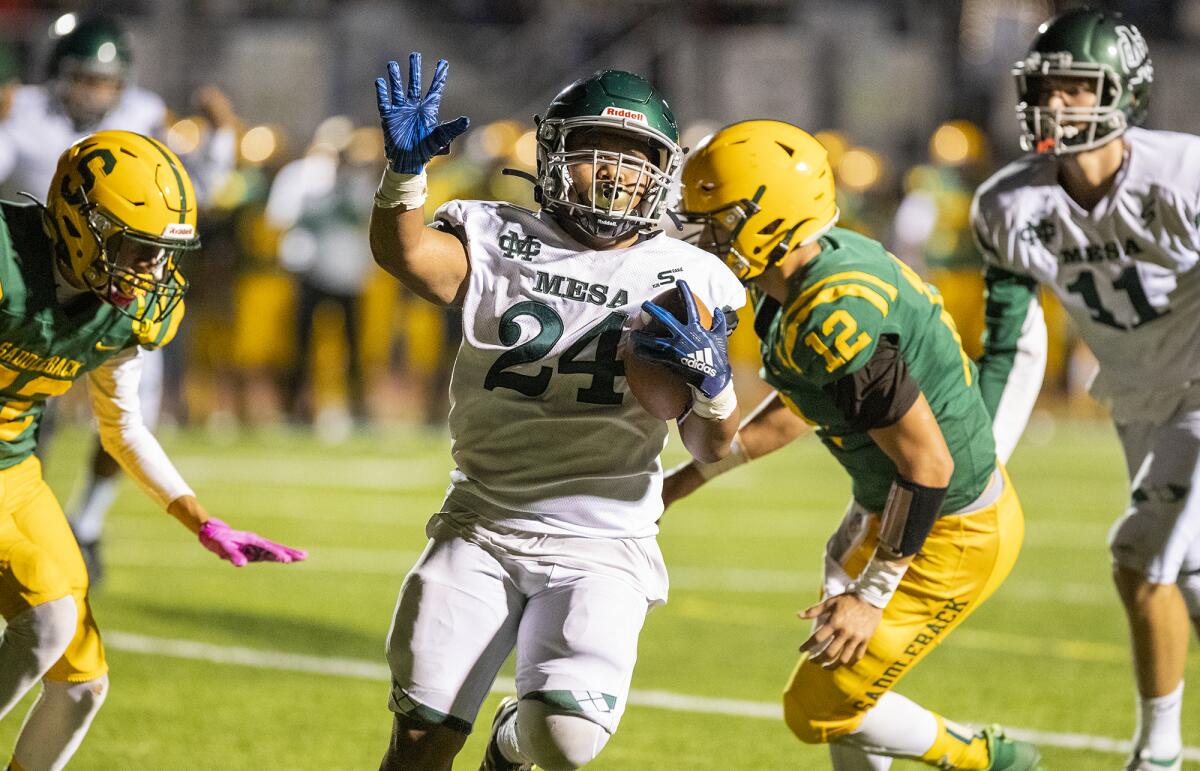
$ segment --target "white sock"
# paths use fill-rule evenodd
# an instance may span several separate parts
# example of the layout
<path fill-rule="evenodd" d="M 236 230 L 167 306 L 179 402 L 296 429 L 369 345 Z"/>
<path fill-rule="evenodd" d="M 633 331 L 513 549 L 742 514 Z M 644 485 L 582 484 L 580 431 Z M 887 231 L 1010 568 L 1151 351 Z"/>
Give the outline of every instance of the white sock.
<path fill-rule="evenodd" d="M 74 635 L 77 622 L 77 613 L 74 597 L 68 596 L 33 607 L 14 616 L 9 622 L 0 641 L 0 718 L 4 717 L 62 656 Z"/>
<path fill-rule="evenodd" d="M 515 709 L 507 719 L 502 722 L 496 731 L 497 745 L 502 755 L 512 763 L 529 763 L 533 762 L 521 751 L 517 729 L 517 717 L 518 713 Z"/>
<path fill-rule="evenodd" d="M 890 691 L 883 694 L 874 708 L 867 712 L 856 730 L 838 741 L 842 744 L 854 746 L 869 754 L 897 757 L 919 758 L 932 747 L 938 735 L 939 727 L 937 719 L 933 713 L 898 693 Z"/>
<path fill-rule="evenodd" d="M 1183 683 L 1182 680 L 1175 690 L 1163 696 L 1139 699 L 1140 705 L 1135 743 L 1135 747 L 1148 749 L 1151 759 L 1162 760 L 1176 757 L 1182 751 L 1181 722 Z"/>
<path fill-rule="evenodd" d="M 119 489 L 120 473 L 110 477 L 99 477 L 89 470 L 86 475 L 81 486 L 74 491 L 67 509 L 74 533 L 79 541 L 85 543 L 98 541 L 102 534 L 106 514 L 113 504 Z"/>
<path fill-rule="evenodd" d="M 96 679 L 79 683 L 43 680 L 43 692 L 30 711 L 19 735 L 13 754 L 13 759 L 28 771 L 58 771 L 66 766 L 84 738 L 94 718 L 104 701 L 108 690 L 108 676 L 104 675 Z"/>
<path fill-rule="evenodd" d="M 832 771 L 888 771 L 892 764 L 892 758 L 886 756 L 874 754 L 852 744 L 844 743 L 839 740 L 829 744 Z"/>

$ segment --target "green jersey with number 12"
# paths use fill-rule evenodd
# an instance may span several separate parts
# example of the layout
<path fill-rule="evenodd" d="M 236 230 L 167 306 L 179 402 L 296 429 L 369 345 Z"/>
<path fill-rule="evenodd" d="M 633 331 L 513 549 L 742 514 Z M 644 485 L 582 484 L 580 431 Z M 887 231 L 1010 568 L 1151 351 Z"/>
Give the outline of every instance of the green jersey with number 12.
<path fill-rule="evenodd" d="M 930 405 L 955 464 L 942 512 L 952 512 L 966 507 L 984 491 L 995 468 L 995 450 L 990 429 L 990 420 L 979 391 L 975 366 L 962 350 L 961 340 L 937 290 L 885 250 L 878 242 L 844 229 L 836 228 L 820 239 L 821 253 L 790 278 L 788 298 L 781 305 L 759 300 L 756 327 L 762 339 L 763 375 L 793 411 L 818 427 L 818 436 L 852 477 L 853 496 L 867 511 L 881 512 L 898 469 L 864 430 L 855 427 L 842 410 L 829 385 L 865 367 L 882 338 L 894 343 L 909 373 Z"/>
<path fill-rule="evenodd" d="M 43 229 L 41 206 L 0 201 L 0 469 L 16 465 L 34 452 L 38 426 L 48 398 L 65 393 L 74 381 L 131 346 L 162 347 L 174 337 L 185 311 L 180 301 L 165 318 L 154 322 L 138 322 L 88 292 L 64 306 L 57 299 L 51 244 Z"/>

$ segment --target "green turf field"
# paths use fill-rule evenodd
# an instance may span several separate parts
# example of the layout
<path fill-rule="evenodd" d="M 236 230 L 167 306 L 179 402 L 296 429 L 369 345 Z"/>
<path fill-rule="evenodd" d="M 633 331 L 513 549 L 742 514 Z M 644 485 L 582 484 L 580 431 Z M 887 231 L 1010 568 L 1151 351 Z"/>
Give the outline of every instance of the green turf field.
<path fill-rule="evenodd" d="M 108 543 L 109 579 L 94 600 L 112 664 L 110 697 L 72 767 L 79 769 L 363 769 L 377 767 L 390 726 L 383 643 L 399 583 L 424 543 L 423 524 L 440 499 L 449 463 L 446 437 L 401 431 L 329 449 L 300 434 L 278 433 L 215 446 L 201 434 L 170 435 L 164 442 L 211 512 L 312 553 L 301 566 L 258 565 L 239 570 L 218 561 L 128 483 L 111 520 Z M 847 496 L 845 477 L 812 439 L 721 478 L 669 513 L 661 540 L 672 574 L 671 603 L 651 614 L 643 634 L 632 702 L 619 731 L 592 769 L 826 769 L 824 750 L 800 745 L 773 715 L 806 628 L 793 615 L 814 596 L 824 539 L 837 523 Z M 1132 690 L 1122 615 L 1109 582 L 1105 534 L 1124 497 L 1123 469 L 1114 435 L 1106 424 L 1075 423 L 1020 448 L 1011 467 L 1029 518 L 1025 547 L 1015 572 L 995 597 L 903 682 L 899 691 L 958 720 L 1001 723 L 1054 736 L 1043 747 L 1049 769 L 1117 769 L 1123 756 L 1110 748 L 1133 730 Z M 55 442 L 47 476 L 64 498 L 86 450 L 84 434 L 64 431 Z M 1200 747 L 1200 678 L 1185 694 L 1185 744 Z M 492 696 L 456 768 L 476 769 L 496 696 Z M 2 751 L 10 752 L 24 704 L 0 726 Z M 1200 675 L 1200 657 L 1193 652 L 1188 672 Z"/>

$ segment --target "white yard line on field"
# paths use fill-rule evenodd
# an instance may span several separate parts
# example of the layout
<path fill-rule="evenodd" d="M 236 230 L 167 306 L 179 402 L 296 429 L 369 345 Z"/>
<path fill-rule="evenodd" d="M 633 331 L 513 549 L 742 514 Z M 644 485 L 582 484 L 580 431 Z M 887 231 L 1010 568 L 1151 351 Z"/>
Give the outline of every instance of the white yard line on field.
<path fill-rule="evenodd" d="M 225 487 L 259 486 L 277 491 L 282 487 L 303 494 L 318 489 L 381 496 L 408 494 L 421 495 L 447 485 L 453 463 L 448 456 L 384 458 L 357 456 L 317 459 L 309 457 L 267 457 L 248 459 L 187 455 L 176 460 L 187 479 L 202 486 Z M 793 516 L 778 521 L 739 521 L 736 529 L 681 515 L 668 517 L 664 525 L 667 536 L 686 538 L 780 539 L 789 538 L 824 541 L 828 536 L 826 527 L 809 521 L 810 516 L 822 522 L 838 513 L 833 509 L 799 500 L 786 506 Z M 1023 547 L 1033 549 L 1104 552 L 1109 523 L 1029 518 Z M 397 506 L 397 513 L 371 511 L 339 510 L 338 517 L 347 521 L 386 524 L 426 517 L 438 504 L 436 492 L 427 502 L 415 508 L 410 505 Z M 312 511 L 304 507 L 292 507 L 282 511 L 262 512 L 263 516 L 288 519 L 320 520 L 330 518 L 327 511 Z M 746 480 L 751 489 L 759 489 L 760 480 Z"/>
<path fill-rule="evenodd" d="M 176 459 L 176 463 L 186 478 L 206 484 L 265 485 L 310 488 L 345 489 L 367 492 L 391 493 L 400 491 L 425 490 L 431 485 L 448 483 L 452 464 L 448 454 L 444 457 L 415 459 L 407 458 L 357 458 L 316 461 L 310 458 L 221 458 L 189 456 Z"/>
<path fill-rule="evenodd" d="M 391 679 L 388 667 L 380 662 L 341 658 L 312 656 L 286 652 L 217 645 L 197 641 L 162 638 L 118 631 L 106 631 L 105 636 L 106 645 L 113 650 L 278 671 L 298 672 L 387 682 Z M 783 719 L 779 703 L 695 696 L 664 691 L 635 689 L 630 692 L 630 705 L 688 712 L 777 720 Z M 1009 735 L 1043 746 L 1121 754 L 1129 752 L 1130 742 L 1115 738 L 1073 733 L 1049 732 L 1019 728 L 1006 728 Z M 511 693 L 515 686 L 512 678 L 497 678 L 493 691 Z M 1200 747 L 1184 747 L 1184 759 L 1200 761 Z"/>
<path fill-rule="evenodd" d="M 704 567 L 676 565 L 668 568 L 671 588 L 682 591 L 722 591 L 736 593 L 792 594 L 800 598 L 808 598 L 820 584 L 820 574 L 813 571 L 770 569 Z M 309 560 L 297 569 L 309 572 L 352 573 L 404 576 L 420 554 L 416 551 L 319 546 L 311 548 Z M 196 549 L 194 544 L 179 539 L 131 538 L 113 538 L 108 560 L 115 565 L 148 568 L 210 568 L 212 558 Z M 1042 602 L 1083 606 L 1116 606 L 1115 590 L 1106 582 L 1046 582 L 1027 579 L 1014 579 L 1006 582 L 990 602 Z"/>

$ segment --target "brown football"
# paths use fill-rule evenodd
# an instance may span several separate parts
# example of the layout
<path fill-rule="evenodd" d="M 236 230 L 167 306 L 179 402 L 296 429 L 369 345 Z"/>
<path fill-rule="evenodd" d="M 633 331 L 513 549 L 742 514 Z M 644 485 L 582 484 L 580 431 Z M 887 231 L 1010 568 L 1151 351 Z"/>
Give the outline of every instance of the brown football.
<path fill-rule="evenodd" d="M 645 411 L 662 420 L 675 420 L 687 410 L 691 402 L 691 390 L 682 378 L 664 366 L 634 356 L 631 351 L 627 351 L 624 360 L 625 375 L 630 391 Z M 686 313 L 682 298 L 676 287 L 672 287 L 656 296 L 653 301 L 673 314 L 678 320 L 686 322 Z M 656 335 L 666 335 L 666 328 L 643 312 L 631 324 L 632 329 L 643 328 Z M 701 323 L 707 328 L 711 327 L 712 314 L 699 297 L 693 293 Z"/>

